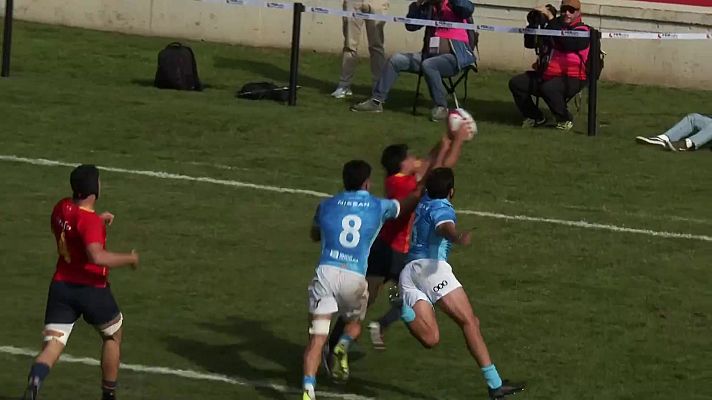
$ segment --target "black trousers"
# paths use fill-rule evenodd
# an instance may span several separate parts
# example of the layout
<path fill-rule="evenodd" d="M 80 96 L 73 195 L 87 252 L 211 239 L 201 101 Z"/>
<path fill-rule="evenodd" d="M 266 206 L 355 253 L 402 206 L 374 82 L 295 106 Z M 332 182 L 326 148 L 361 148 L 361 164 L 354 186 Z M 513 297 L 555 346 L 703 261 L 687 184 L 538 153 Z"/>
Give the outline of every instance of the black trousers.
<path fill-rule="evenodd" d="M 533 101 L 532 96 L 541 97 L 546 103 L 558 122 L 567 121 L 572 121 L 573 117 L 569 111 L 567 105 L 567 101 L 573 97 L 585 87 L 587 86 L 587 81 L 583 81 L 575 78 L 567 77 L 558 77 L 546 81 L 542 81 L 538 74 L 533 71 L 529 71 L 523 74 L 510 78 L 509 87 L 516 105 L 524 117 L 539 120 L 543 119 L 543 114 Z"/>

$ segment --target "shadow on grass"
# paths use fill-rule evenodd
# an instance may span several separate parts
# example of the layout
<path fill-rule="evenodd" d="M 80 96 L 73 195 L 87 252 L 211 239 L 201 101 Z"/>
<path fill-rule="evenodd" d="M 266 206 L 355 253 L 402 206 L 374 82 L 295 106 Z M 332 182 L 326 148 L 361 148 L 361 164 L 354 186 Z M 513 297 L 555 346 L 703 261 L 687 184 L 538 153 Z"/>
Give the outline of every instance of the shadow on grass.
<path fill-rule="evenodd" d="M 131 84 L 144 87 L 154 87 L 154 79 L 131 79 L 130 82 Z M 222 84 L 215 85 L 211 84 L 207 84 L 203 83 L 203 90 L 215 89 L 222 90 L 229 89 L 230 86 Z M 171 90 L 169 89 L 163 89 L 166 90 Z"/>
<path fill-rule="evenodd" d="M 472 76 L 470 82 L 468 99 L 460 105 L 473 112 L 478 120 L 516 126 L 520 124 L 521 120 L 512 101 L 474 99 L 473 95 L 478 89 L 476 76 Z M 289 71 L 287 66 L 283 67 L 269 62 L 216 56 L 214 60 L 214 68 L 238 69 L 273 81 L 277 84 L 286 84 L 289 79 Z M 411 90 L 397 89 L 392 89 L 385 107 L 385 111 L 397 112 L 411 115 L 414 100 L 417 75 L 409 73 L 402 73 L 398 80 L 405 82 L 409 82 L 413 85 Z M 303 70 L 299 73 L 299 84 L 319 91 L 325 94 L 330 94 L 335 88 L 335 81 L 327 81 L 305 74 Z M 418 116 L 429 116 L 432 103 L 424 81 L 421 86 L 421 93 L 416 111 Z M 351 88 L 357 93 L 367 93 L 371 92 L 371 87 L 363 85 L 356 85 Z M 364 99 L 363 98 L 354 97 L 353 103 Z M 458 94 L 463 95 L 463 88 L 459 87 Z"/>
<path fill-rule="evenodd" d="M 276 336 L 264 322 L 235 316 L 222 323 L 203 323 L 203 327 L 222 334 L 232 335 L 235 339 L 232 344 L 214 344 L 193 339 L 171 336 L 164 338 L 168 350 L 183 357 L 212 372 L 251 381 L 250 386 L 257 382 L 254 388 L 264 396 L 279 400 L 294 398 L 294 394 L 300 392 L 299 386 L 302 374 L 302 359 L 305 343 L 297 344 Z M 415 399 L 429 400 L 434 398 L 386 383 L 366 381 L 353 376 L 346 385 L 334 385 L 324 376 L 320 381 L 319 390 L 353 393 L 371 397 L 377 396 L 376 389 L 380 392 L 389 392 Z M 285 393 L 274 388 L 270 384 L 281 384 L 289 387 L 290 391 Z M 355 357 L 350 357 L 352 361 L 356 361 Z"/>
<path fill-rule="evenodd" d="M 214 60 L 214 68 L 239 69 L 260 76 L 266 79 L 275 81 L 278 84 L 286 84 L 289 79 L 289 71 L 288 66 L 283 67 L 269 62 L 224 57 L 220 56 L 216 56 Z M 306 74 L 303 68 L 299 75 L 299 85 L 311 88 L 326 94 L 330 94 L 336 88 L 337 80 L 336 74 L 333 80 L 323 80 Z M 392 89 L 388 97 L 392 98 L 405 96 L 410 99 L 410 105 L 414 96 L 415 80 L 413 80 L 413 90 Z M 352 85 L 353 92 L 360 93 L 370 93 L 372 88 L 366 85 Z M 411 74 L 403 74 L 407 76 L 416 76 Z M 362 100 L 357 97 L 353 101 Z"/>

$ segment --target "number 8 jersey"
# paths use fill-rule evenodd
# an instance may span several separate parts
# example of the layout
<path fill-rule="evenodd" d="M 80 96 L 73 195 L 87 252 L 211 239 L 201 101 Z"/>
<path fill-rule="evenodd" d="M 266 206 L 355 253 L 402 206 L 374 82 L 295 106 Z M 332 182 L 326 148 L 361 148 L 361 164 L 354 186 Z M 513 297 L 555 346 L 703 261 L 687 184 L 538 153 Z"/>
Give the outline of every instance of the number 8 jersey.
<path fill-rule="evenodd" d="M 367 262 L 371 246 L 378 234 L 384 222 L 389 219 L 397 218 L 400 211 L 400 203 L 396 200 L 388 200 L 375 197 L 365 190 L 343 192 L 321 202 L 314 217 L 314 226 L 320 229 L 322 247 L 319 265 L 327 265 L 345 269 L 365 276 L 368 266 Z"/>

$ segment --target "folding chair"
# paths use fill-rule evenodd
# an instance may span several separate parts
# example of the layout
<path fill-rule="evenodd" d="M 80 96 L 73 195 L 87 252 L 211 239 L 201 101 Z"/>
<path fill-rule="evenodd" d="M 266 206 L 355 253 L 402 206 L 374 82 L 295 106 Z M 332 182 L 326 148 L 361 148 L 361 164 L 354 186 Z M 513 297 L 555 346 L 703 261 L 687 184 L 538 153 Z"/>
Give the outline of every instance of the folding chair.
<path fill-rule="evenodd" d="M 478 72 L 477 61 L 479 57 L 476 57 L 473 63 L 465 67 L 460 72 L 458 77 L 454 80 L 455 76 L 444 78 L 442 78 L 442 82 L 448 94 L 452 96 L 455 104 L 455 108 L 460 108 L 456 90 L 459 85 L 464 82 L 464 93 L 463 102 L 466 101 L 468 94 L 468 88 L 467 86 L 469 74 L 472 71 L 476 73 Z M 479 32 L 468 30 L 468 35 L 470 50 L 479 56 L 478 48 L 479 36 Z M 416 110 L 418 101 L 420 94 L 420 89 L 422 78 L 422 71 L 418 75 L 414 101 L 412 108 L 412 114 L 415 115 L 417 114 Z M 467 23 L 473 23 L 472 18 L 468 18 Z"/>
<path fill-rule="evenodd" d="M 565 103 L 568 105 L 573 99 L 574 103 L 574 107 L 576 111 L 576 114 L 579 114 L 584 105 L 584 99 L 583 92 L 587 89 L 587 85 L 574 95 L 570 97 L 565 98 Z M 537 108 L 539 108 L 540 100 L 541 99 L 539 96 L 535 96 L 535 104 Z"/>
<path fill-rule="evenodd" d="M 444 78 L 442 78 L 442 82 L 448 94 L 452 96 L 455 104 L 455 108 L 460 108 L 456 90 L 459 85 L 464 82 L 464 92 L 463 103 L 468 98 L 468 89 L 467 84 L 470 71 L 478 72 L 476 64 L 471 64 L 464 68 L 454 81 L 455 76 Z M 422 73 L 419 73 L 416 87 L 415 96 L 412 108 L 412 112 L 415 116 L 418 101 L 420 94 L 420 89 L 422 78 Z"/>

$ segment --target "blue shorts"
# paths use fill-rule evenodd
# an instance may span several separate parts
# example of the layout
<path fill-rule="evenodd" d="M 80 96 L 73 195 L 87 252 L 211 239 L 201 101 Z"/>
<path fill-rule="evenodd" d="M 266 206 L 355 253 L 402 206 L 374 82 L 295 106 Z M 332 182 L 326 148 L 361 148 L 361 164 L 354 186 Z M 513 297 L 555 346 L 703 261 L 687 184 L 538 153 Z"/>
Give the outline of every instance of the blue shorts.
<path fill-rule="evenodd" d="M 74 324 L 81 315 L 88 324 L 99 326 L 109 323 L 119 316 L 120 312 L 119 308 L 108 285 L 103 288 L 53 281 L 50 286 L 48 296 L 45 315 L 45 324 Z"/>

